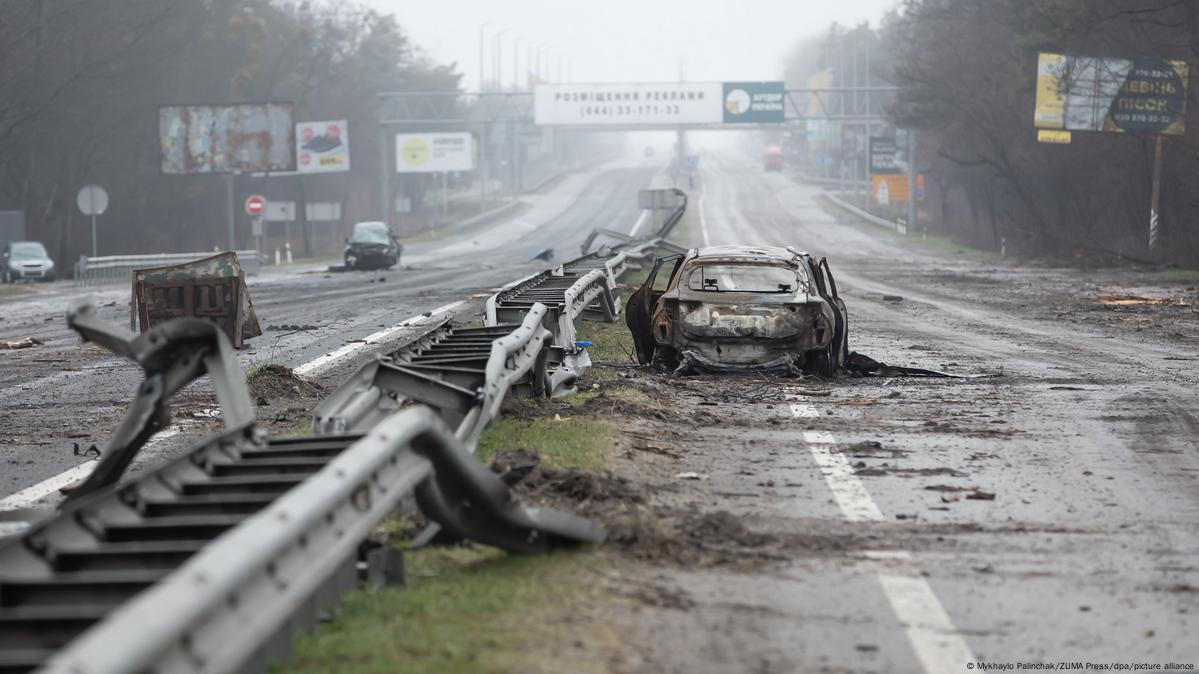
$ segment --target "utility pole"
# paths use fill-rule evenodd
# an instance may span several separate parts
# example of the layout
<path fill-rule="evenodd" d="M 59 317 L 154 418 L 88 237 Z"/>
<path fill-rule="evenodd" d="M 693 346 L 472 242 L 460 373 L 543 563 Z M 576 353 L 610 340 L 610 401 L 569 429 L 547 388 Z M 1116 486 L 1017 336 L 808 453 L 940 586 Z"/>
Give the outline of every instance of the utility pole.
<path fill-rule="evenodd" d="M 907 134 L 908 142 L 908 206 L 907 211 L 908 231 L 912 231 L 917 225 L 917 185 L 918 168 L 916 159 L 917 153 L 917 130 L 913 127 Z"/>
<path fill-rule="evenodd" d="M 1156 138 L 1154 158 L 1154 167 L 1152 181 L 1151 208 L 1149 232 L 1149 251 L 1158 251 L 1159 244 L 1161 176 L 1163 161 L 1163 136 L 1159 134 Z"/>

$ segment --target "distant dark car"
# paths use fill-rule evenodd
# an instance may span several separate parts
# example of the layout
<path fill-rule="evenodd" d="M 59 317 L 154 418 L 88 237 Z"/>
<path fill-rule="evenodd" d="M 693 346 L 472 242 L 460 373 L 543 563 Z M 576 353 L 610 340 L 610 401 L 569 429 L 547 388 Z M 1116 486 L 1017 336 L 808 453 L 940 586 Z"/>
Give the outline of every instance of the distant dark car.
<path fill-rule="evenodd" d="M 24 279 L 34 279 L 52 281 L 56 278 L 55 264 L 50 258 L 42 243 L 29 241 L 8 242 L 0 256 L 0 275 L 5 283 L 10 283 Z"/>
<path fill-rule="evenodd" d="M 360 222 L 354 225 L 352 236 L 347 240 L 344 256 L 346 269 L 372 270 L 387 269 L 399 263 L 402 250 L 402 246 L 384 222 Z"/>
<path fill-rule="evenodd" d="M 626 306 L 626 320 L 634 341 L 639 362 L 671 369 L 717 372 L 736 371 L 805 371 L 830 377 L 843 367 L 848 356 L 848 316 L 825 258 L 817 261 L 808 254 L 793 248 L 741 246 L 713 246 L 658 259 L 642 287 L 630 296 Z M 658 281 L 664 266 L 670 269 L 666 283 Z"/>

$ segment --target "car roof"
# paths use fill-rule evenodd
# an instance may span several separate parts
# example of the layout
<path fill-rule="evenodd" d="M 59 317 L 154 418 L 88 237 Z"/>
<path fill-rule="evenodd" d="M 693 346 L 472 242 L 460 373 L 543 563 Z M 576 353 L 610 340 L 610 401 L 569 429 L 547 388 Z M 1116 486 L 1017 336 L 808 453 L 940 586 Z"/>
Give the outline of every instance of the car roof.
<path fill-rule="evenodd" d="M 387 229 L 388 227 L 387 223 L 380 221 L 362 221 L 364 222 L 359 222 L 354 225 L 355 229 L 359 228 L 368 229 Z"/>
<path fill-rule="evenodd" d="M 794 249 L 775 246 L 719 245 L 694 249 L 691 259 L 706 258 L 752 262 L 790 262 L 804 254 Z"/>

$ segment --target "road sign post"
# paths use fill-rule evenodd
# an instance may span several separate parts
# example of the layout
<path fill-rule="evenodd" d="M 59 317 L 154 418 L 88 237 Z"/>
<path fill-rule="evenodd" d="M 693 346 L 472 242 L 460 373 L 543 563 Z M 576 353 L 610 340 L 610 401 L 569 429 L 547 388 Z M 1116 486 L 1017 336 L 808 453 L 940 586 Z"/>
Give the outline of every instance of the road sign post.
<path fill-rule="evenodd" d="M 109 201 L 106 191 L 98 185 L 89 184 L 81 188 L 77 196 L 77 205 L 82 213 L 91 217 L 92 233 L 92 256 L 96 258 L 98 254 L 96 217 L 103 214 L 107 209 Z"/>

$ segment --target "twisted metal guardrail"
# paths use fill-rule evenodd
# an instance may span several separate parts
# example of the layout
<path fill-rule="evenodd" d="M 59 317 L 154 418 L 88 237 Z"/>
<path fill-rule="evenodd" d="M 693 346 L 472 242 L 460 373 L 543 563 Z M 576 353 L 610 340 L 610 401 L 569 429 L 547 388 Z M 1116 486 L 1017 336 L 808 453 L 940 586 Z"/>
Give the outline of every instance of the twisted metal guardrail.
<path fill-rule="evenodd" d="M 519 281 L 488 300 L 488 326 L 456 329 L 447 321 L 362 369 L 317 409 L 315 426 L 326 435 L 272 440 L 254 424 L 252 407 L 228 340 L 213 325 L 182 318 L 130 339 L 85 308 L 71 313 L 70 324 L 83 336 L 141 364 L 147 379 L 93 474 L 57 512 L 0 544 L 0 673 L 38 671 L 61 673 L 170 671 L 199 672 L 260 671 L 288 650 L 295 631 L 312 625 L 356 581 L 359 547 L 373 527 L 410 495 L 422 512 L 450 537 L 470 538 L 522 554 L 604 540 L 604 532 L 597 524 L 566 512 L 522 507 L 499 478 L 469 455 L 476 440 L 509 395 L 548 395 L 569 385 L 587 363 L 575 339 L 575 321 L 583 317 L 615 321 L 620 307 L 616 280 L 661 239 L 605 249 Z M 227 430 L 195 446 L 187 455 L 125 484 L 117 484 L 140 447 L 165 421 L 169 396 L 206 372 L 214 380 Z M 428 403 L 401 410 L 408 401 Z"/>
<path fill-rule="evenodd" d="M 74 285 L 82 287 L 131 282 L 133 270 L 138 269 L 164 266 L 195 261 L 212 256 L 213 252 L 195 253 L 128 255 L 93 257 L 83 256 L 74 265 Z M 258 273 L 268 260 L 265 254 L 253 250 L 235 251 L 243 269 L 250 274 Z"/>
<path fill-rule="evenodd" d="M 139 392 L 148 402 L 134 404 L 97 472 L 57 514 L 0 543 L 0 672 L 109 672 L 180 671 L 229 672 L 257 668 L 290 644 L 291 628 L 314 623 L 317 612 L 334 604 L 339 593 L 354 583 L 358 547 L 370 530 L 406 496 L 413 496 L 422 512 L 449 532 L 520 553 L 602 541 L 605 534 L 594 522 L 563 512 L 521 507 L 502 480 L 473 458 L 432 409 L 417 407 L 389 417 L 368 434 L 272 440 L 256 427 L 244 381 L 225 336 L 204 321 L 181 319 L 124 341 L 116 328 L 100 324 L 88 310 L 80 309 L 71 324 L 86 337 L 142 364 L 148 376 Z M 115 486 L 137 447 L 163 421 L 165 398 L 206 372 L 214 381 L 228 428 L 176 460 L 129 483 Z M 512 353 L 512 342 L 494 347 Z"/>
<path fill-rule="evenodd" d="M 314 431 L 323 435 L 362 431 L 372 427 L 400 408 L 407 401 L 420 402 L 433 408 L 471 452 L 480 434 L 498 415 L 501 404 L 509 393 L 543 396 L 551 392 L 556 381 L 547 370 L 551 333 L 542 325 L 547 308 L 540 305 L 533 308 L 520 324 L 457 329 L 444 322 L 411 342 L 362 367 L 314 409 Z"/>

